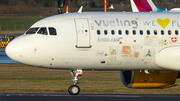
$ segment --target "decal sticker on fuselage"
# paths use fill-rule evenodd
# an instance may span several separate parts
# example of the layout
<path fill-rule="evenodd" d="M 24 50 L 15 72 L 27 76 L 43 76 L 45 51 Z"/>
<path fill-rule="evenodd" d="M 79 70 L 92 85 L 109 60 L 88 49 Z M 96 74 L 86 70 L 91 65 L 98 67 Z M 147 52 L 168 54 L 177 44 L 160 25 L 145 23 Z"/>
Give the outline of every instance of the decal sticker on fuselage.
<path fill-rule="evenodd" d="M 110 47 L 109 48 L 109 55 L 113 56 L 114 55 L 119 55 L 119 50 L 120 50 L 119 46 L 112 46 Z"/>
<path fill-rule="evenodd" d="M 143 47 L 142 45 L 133 45 L 127 44 L 123 44 L 122 46 L 121 53 L 120 57 L 127 57 L 138 58 L 142 55 L 141 54 Z"/>
<path fill-rule="evenodd" d="M 143 57 L 149 58 L 148 57 L 150 58 L 155 56 L 155 49 L 144 49 L 144 53 Z"/>
<path fill-rule="evenodd" d="M 104 55 L 104 51 L 102 50 L 97 50 L 96 52 L 96 56 L 103 56 Z"/>
<path fill-rule="evenodd" d="M 168 39 L 166 38 L 161 38 L 163 39 L 158 39 L 158 46 L 161 47 L 168 46 Z"/>
<path fill-rule="evenodd" d="M 145 36 L 145 40 L 144 38 L 145 42 L 144 40 L 144 45 L 152 46 L 156 46 L 157 44 L 157 36 Z"/>
<path fill-rule="evenodd" d="M 150 58 L 146 58 L 144 59 L 139 59 L 136 63 L 136 65 L 148 65 L 150 61 Z"/>
<path fill-rule="evenodd" d="M 169 44 L 172 45 L 179 44 L 180 43 L 179 38 L 178 36 L 170 36 L 169 39 Z"/>

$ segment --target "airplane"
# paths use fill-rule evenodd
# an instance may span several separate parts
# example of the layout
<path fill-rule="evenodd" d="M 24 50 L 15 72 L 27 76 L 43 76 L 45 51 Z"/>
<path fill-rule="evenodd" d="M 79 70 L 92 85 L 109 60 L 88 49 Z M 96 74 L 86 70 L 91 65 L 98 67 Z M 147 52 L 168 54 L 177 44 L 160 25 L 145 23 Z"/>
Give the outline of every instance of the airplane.
<path fill-rule="evenodd" d="M 166 88 L 175 86 L 176 79 L 180 77 L 180 69 L 179 65 L 180 55 L 180 28 L 179 13 L 171 12 L 165 12 L 164 13 L 158 12 L 153 13 L 145 12 L 82 12 L 82 7 L 81 10 L 76 13 L 69 13 L 51 16 L 43 19 L 37 22 L 29 28 L 27 32 L 11 41 L 6 47 L 5 51 L 9 58 L 17 62 L 28 65 L 44 68 L 68 70 L 73 77 L 72 81 L 73 83 L 68 90 L 69 94 L 74 95 L 78 95 L 80 92 L 79 81 L 79 77 L 82 77 L 84 70 L 115 70 L 120 71 L 121 79 L 124 85 L 129 88 Z"/>
<path fill-rule="evenodd" d="M 154 4 L 152 0 L 130 0 L 133 13 L 134 12 L 180 12 L 180 8 L 174 8 L 170 10 L 164 10 L 160 9 Z"/>

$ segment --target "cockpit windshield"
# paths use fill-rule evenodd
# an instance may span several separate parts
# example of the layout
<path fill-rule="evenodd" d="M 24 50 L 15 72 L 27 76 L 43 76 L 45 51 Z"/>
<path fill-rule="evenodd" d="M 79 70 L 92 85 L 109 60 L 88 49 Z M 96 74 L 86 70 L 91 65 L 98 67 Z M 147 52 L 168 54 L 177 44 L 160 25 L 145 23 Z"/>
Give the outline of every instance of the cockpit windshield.
<path fill-rule="evenodd" d="M 50 36 L 51 35 L 57 35 L 56 30 L 55 28 L 51 27 L 49 27 Z"/>
<path fill-rule="evenodd" d="M 39 28 L 39 27 L 35 28 L 31 28 L 25 33 L 28 34 L 35 34 Z"/>
<path fill-rule="evenodd" d="M 48 35 L 46 27 L 42 27 L 38 32 L 37 34 Z"/>
<path fill-rule="evenodd" d="M 44 35 L 49 35 L 53 36 L 57 35 L 56 29 L 53 27 L 40 27 L 42 28 L 38 27 L 33 27 L 35 28 L 31 28 L 25 33 L 28 34 L 37 34 L 35 33 L 39 34 Z"/>

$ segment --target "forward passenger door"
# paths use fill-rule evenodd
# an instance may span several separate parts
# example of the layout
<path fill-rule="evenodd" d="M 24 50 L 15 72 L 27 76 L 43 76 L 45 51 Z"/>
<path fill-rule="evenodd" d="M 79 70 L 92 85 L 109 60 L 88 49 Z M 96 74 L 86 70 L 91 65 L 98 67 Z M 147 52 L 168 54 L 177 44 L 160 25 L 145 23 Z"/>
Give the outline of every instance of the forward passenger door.
<path fill-rule="evenodd" d="M 91 39 L 90 41 L 91 37 L 89 27 L 89 23 L 88 19 L 84 19 L 86 18 L 82 19 L 75 19 L 76 33 L 76 37 L 77 35 L 76 40 L 76 47 L 79 48 L 91 48 Z"/>

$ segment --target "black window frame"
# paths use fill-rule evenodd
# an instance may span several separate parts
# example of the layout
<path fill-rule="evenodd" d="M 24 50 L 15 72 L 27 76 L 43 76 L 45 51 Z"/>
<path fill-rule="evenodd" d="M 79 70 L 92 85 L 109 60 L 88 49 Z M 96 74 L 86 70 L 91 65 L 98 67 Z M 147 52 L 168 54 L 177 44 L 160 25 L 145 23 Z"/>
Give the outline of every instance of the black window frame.
<path fill-rule="evenodd" d="M 161 30 L 161 35 L 164 35 L 165 34 L 164 30 Z"/>
<path fill-rule="evenodd" d="M 113 30 L 111 30 L 111 34 L 114 35 L 115 35 L 115 31 Z"/>
<path fill-rule="evenodd" d="M 106 30 L 104 30 L 104 35 L 108 35 L 108 31 Z"/>
<path fill-rule="evenodd" d="M 129 30 L 125 30 L 126 35 L 129 35 Z"/>
<path fill-rule="evenodd" d="M 101 31 L 99 30 L 97 30 L 97 35 L 101 35 Z"/>
<path fill-rule="evenodd" d="M 143 35 L 143 30 L 141 30 L 139 31 L 140 35 Z"/>
<path fill-rule="evenodd" d="M 148 31 L 147 29 L 147 35 L 150 35 L 151 34 L 149 29 Z"/>
<path fill-rule="evenodd" d="M 133 35 L 136 35 L 136 30 L 134 30 L 132 31 Z"/>
<path fill-rule="evenodd" d="M 168 30 L 168 35 L 172 35 L 172 31 L 170 30 Z"/>
<path fill-rule="evenodd" d="M 158 31 L 156 30 L 154 30 L 154 35 L 157 35 L 158 33 Z"/>
<path fill-rule="evenodd" d="M 175 30 L 175 35 L 179 35 L 179 31 L 177 30 Z"/>
<path fill-rule="evenodd" d="M 121 35 L 122 35 L 122 31 L 120 30 L 118 30 L 118 34 Z"/>

